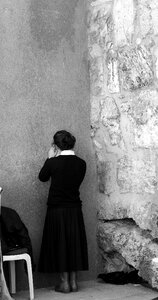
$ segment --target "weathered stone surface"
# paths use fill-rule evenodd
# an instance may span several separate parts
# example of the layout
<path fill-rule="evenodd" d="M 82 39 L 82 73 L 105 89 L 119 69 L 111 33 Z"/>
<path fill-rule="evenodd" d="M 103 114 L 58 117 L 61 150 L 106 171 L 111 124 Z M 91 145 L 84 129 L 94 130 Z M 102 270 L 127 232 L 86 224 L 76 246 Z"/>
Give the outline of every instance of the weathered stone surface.
<path fill-rule="evenodd" d="M 144 91 L 140 91 L 138 94 L 134 95 L 129 95 L 128 99 L 124 99 L 121 106 L 122 111 L 128 113 L 128 116 L 131 117 L 131 120 L 136 122 L 134 123 L 138 124 L 145 125 L 153 116 L 157 114 L 158 106 L 158 94 L 156 90 L 142 90 Z"/>
<path fill-rule="evenodd" d="M 104 84 L 104 80 L 103 71 L 104 73 L 103 65 L 103 61 L 102 57 L 94 57 L 96 58 L 91 58 L 90 63 L 90 72 L 91 88 L 91 92 L 92 96 L 96 96 L 104 94 L 103 93 L 104 87 L 103 82 Z"/>
<path fill-rule="evenodd" d="M 120 221 L 101 223 L 101 221 L 98 225 L 98 244 L 101 250 L 103 260 L 106 259 L 106 256 L 111 253 L 119 253 L 124 258 L 128 265 L 129 265 L 140 271 L 139 272 L 139 275 L 143 278 L 148 281 L 151 286 L 158 289 L 158 268 L 156 268 L 152 261 L 153 258 L 158 257 L 158 243 L 154 242 L 154 241 L 148 232 L 144 232 L 137 226 L 129 220 L 127 221 L 123 220 L 125 221 Z M 106 270 L 106 262 L 104 262 L 105 272 L 109 270 Z"/>
<path fill-rule="evenodd" d="M 155 72 L 157 80 L 158 78 L 158 48 L 157 46 L 154 52 L 154 55 L 156 60 L 155 65 Z"/>
<path fill-rule="evenodd" d="M 141 124 L 138 128 L 138 125 L 135 129 L 135 146 L 137 147 L 141 147 L 148 148 L 153 147 L 157 148 L 158 146 L 158 116 L 154 116 L 147 122 L 149 123 L 143 126 Z"/>
<path fill-rule="evenodd" d="M 101 198 L 103 199 L 99 199 L 98 206 L 98 219 L 101 220 L 106 220 L 121 219 L 128 218 L 128 207 L 130 207 L 130 199 L 127 198 L 129 197 L 124 198 L 124 194 L 122 197 L 115 191 L 113 191 L 113 193 L 103 195 L 105 196 Z M 112 181 L 115 183 L 115 179 Z M 115 190 L 117 186 L 115 184 Z"/>
<path fill-rule="evenodd" d="M 112 145 L 116 145 L 120 143 L 122 136 L 121 138 L 120 121 L 120 114 L 117 106 L 113 98 L 109 97 L 107 97 L 101 101 L 101 120 L 103 124 L 107 129 L 109 133 L 110 139 Z"/>
<path fill-rule="evenodd" d="M 112 1 L 101 1 L 103 2 L 96 1 L 95 3 L 91 4 L 89 11 L 88 23 L 89 31 L 89 43 L 90 47 L 95 43 L 96 43 L 102 47 L 102 51 L 106 46 L 107 42 L 112 41 L 111 35 L 113 28 L 113 24 L 110 12 L 111 12 Z"/>
<path fill-rule="evenodd" d="M 155 188 L 157 185 L 157 179 L 156 168 L 154 162 L 151 160 L 147 160 L 147 159 L 143 161 L 142 159 L 132 159 L 126 156 L 125 156 L 118 161 L 117 174 L 117 179 L 118 185 L 120 189 L 120 193 L 134 192 L 139 193 L 153 193 L 155 192 Z"/>
<path fill-rule="evenodd" d="M 107 64 L 108 72 L 108 76 L 107 83 L 108 89 L 110 93 L 118 93 L 120 90 L 119 85 L 118 68 L 118 63 L 117 54 L 111 51 L 108 55 Z"/>
<path fill-rule="evenodd" d="M 98 161 L 97 166 L 98 179 L 99 191 L 102 193 L 110 194 L 111 193 L 115 190 L 115 181 L 114 183 L 113 178 L 116 178 L 115 171 L 114 162 L 110 161 Z"/>
<path fill-rule="evenodd" d="M 90 48 L 89 53 L 92 58 L 97 57 L 101 57 L 102 50 L 100 46 L 96 43 L 92 43 L 91 47 Z"/>
<path fill-rule="evenodd" d="M 106 97 L 101 100 L 101 109 L 102 107 L 101 115 L 101 119 L 103 122 L 105 126 L 107 121 L 109 119 L 117 119 L 121 116 L 120 115 L 118 108 L 114 99 L 115 98 L 110 97 Z"/>
<path fill-rule="evenodd" d="M 108 220 L 102 227 L 102 234 L 98 233 L 98 240 L 103 258 L 104 269 L 109 272 L 116 271 L 129 271 L 129 265 L 139 270 L 140 275 L 154 287 L 158 288 L 158 270 L 151 261 L 152 257 L 158 256 L 158 244 L 154 243 L 158 238 L 158 203 L 157 199 L 158 191 L 157 177 L 158 169 L 157 151 L 158 147 L 158 94 L 157 90 L 158 78 L 158 52 L 157 48 L 158 20 L 158 0 L 153 0 L 112 0 L 90 1 L 88 28 L 88 41 L 90 60 L 91 98 L 91 122 L 93 142 L 97 161 L 98 185 L 99 192 L 98 199 L 98 219 L 104 222 Z M 122 223 L 115 223 L 110 220 L 122 219 Z M 126 219 L 134 220 L 129 224 Z"/>
<path fill-rule="evenodd" d="M 112 3 L 112 0 L 89 0 L 89 1 L 91 4 L 91 6 L 95 6 L 104 5 L 105 6 L 106 4 L 106 6 Z"/>
<path fill-rule="evenodd" d="M 153 0 L 148 2 L 150 3 L 149 4 L 151 8 L 151 13 L 153 25 L 154 34 L 157 35 L 158 33 L 158 2 L 157 0 Z"/>
<path fill-rule="evenodd" d="M 157 198 L 153 194 L 152 198 L 149 198 L 148 194 L 143 193 L 143 194 L 130 193 L 126 194 L 119 194 L 116 183 L 114 178 L 113 180 L 113 184 L 111 182 L 111 187 L 113 186 L 113 192 L 108 194 L 105 193 L 99 201 L 98 206 L 98 218 L 101 220 L 127 219 L 128 218 L 133 219 L 136 223 L 142 230 L 146 230 L 150 232 L 151 236 L 154 238 L 158 238 L 158 207 Z"/>
<path fill-rule="evenodd" d="M 91 122 L 91 126 L 93 129 L 97 129 L 99 127 L 100 113 L 100 98 L 96 97 L 92 97 L 91 100 L 91 116 L 90 114 Z"/>
<path fill-rule="evenodd" d="M 152 147 L 153 148 L 157 148 L 158 146 L 158 94 L 156 90 L 144 90 L 146 91 L 142 91 L 137 95 L 132 96 L 131 94 L 128 98 L 129 99 L 123 99 L 121 107 L 121 111 L 126 113 L 130 119 L 131 123 L 132 121 L 131 128 L 131 135 L 133 135 L 133 147 L 136 148 L 148 148 Z"/>
<path fill-rule="evenodd" d="M 152 30 L 152 26 L 151 11 L 149 4 L 149 0 L 139 0 L 138 3 L 138 13 L 140 25 L 140 32 L 143 37 L 144 37 Z"/>
<path fill-rule="evenodd" d="M 148 51 L 144 46 L 139 46 L 135 48 L 127 48 L 122 50 L 117 54 L 119 54 L 120 68 L 120 79 L 122 84 L 122 88 L 125 90 L 134 90 L 150 85 L 153 81 L 152 60 L 151 54 Z"/>
<path fill-rule="evenodd" d="M 133 268 L 127 264 L 126 260 L 124 259 L 122 255 L 115 251 L 109 249 L 109 252 L 106 252 L 101 249 L 100 249 L 101 251 L 103 267 L 103 269 L 105 273 L 118 272 L 124 272 L 126 273 L 131 271 L 135 269 Z"/>
<path fill-rule="evenodd" d="M 135 14 L 134 1 L 132 0 L 114 0 L 113 10 L 112 15 L 113 13 L 114 29 L 114 42 L 115 46 L 123 46 L 129 43 L 131 43 L 132 39 L 132 35 L 134 30 L 134 22 Z"/>

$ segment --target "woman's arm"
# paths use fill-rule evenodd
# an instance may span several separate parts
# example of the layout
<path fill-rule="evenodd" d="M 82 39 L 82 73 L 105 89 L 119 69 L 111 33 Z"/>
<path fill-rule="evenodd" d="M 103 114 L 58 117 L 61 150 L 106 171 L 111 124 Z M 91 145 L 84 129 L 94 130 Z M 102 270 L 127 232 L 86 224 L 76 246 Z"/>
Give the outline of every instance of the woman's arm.
<path fill-rule="evenodd" d="M 49 180 L 51 175 L 50 168 L 50 163 L 49 159 L 47 159 L 44 164 L 39 173 L 38 177 L 40 181 L 45 182 Z"/>
<path fill-rule="evenodd" d="M 58 157 L 56 156 L 60 155 L 60 151 L 61 153 L 60 149 L 58 149 L 54 144 L 50 149 L 48 153 L 48 159 L 46 160 L 44 165 L 41 170 L 39 174 L 39 177 L 40 181 L 45 182 L 49 180 L 51 175 L 50 166 L 50 159 L 54 157 Z"/>

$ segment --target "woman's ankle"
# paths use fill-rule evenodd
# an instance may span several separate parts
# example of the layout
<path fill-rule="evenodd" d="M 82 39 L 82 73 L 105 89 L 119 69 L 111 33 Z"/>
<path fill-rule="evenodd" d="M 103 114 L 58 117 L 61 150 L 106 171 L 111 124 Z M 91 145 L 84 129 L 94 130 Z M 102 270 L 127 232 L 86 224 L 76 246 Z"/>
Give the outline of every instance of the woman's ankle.
<path fill-rule="evenodd" d="M 72 291 L 77 291 L 78 289 L 77 280 L 77 276 L 76 272 L 70 272 L 70 286 Z"/>

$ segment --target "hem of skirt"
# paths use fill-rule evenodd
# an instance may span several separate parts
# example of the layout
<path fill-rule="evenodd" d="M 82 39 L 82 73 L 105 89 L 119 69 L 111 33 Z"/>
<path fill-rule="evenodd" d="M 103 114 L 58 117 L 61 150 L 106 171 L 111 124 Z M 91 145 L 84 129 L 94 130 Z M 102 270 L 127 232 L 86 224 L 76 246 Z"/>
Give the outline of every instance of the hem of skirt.
<path fill-rule="evenodd" d="M 41 269 L 37 271 L 40 273 L 54 273 L 69 272 L 73 272 L 84 271 L 88 271 L 89 270 L 88 266 L 87 268 L 77 268 L 76 270 L 76 268 L 72 270 L 68 269 L 62 269 L 58 270 L 60 269 L 56 270 L 58 269 L 54 270 L 41 270 Z"/>
<path fill-rule="evenodd" d="M 58 203 L 52 202 L 53 203 L 47 202 L 47 206 L 53 208 L 73 208 L 82 207 L 82 202 L 56 202 Z"/>

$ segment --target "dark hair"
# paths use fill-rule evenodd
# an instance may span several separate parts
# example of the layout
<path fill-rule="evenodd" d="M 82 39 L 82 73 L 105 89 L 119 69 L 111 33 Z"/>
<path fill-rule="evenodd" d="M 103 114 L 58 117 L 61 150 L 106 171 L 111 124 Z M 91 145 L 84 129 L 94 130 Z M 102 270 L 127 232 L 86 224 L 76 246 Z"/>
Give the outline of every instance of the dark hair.
<path fill-rule="evenodd" d="M 70 133 L 64 130 L 60 130 L 62 131 L 57 131 L 54 136 L 53 138 L 55 146 L 56 144 L 60 150 L 69 150 L 73 148 L 75 144 L 76 140 L 76 138 Z"/>

